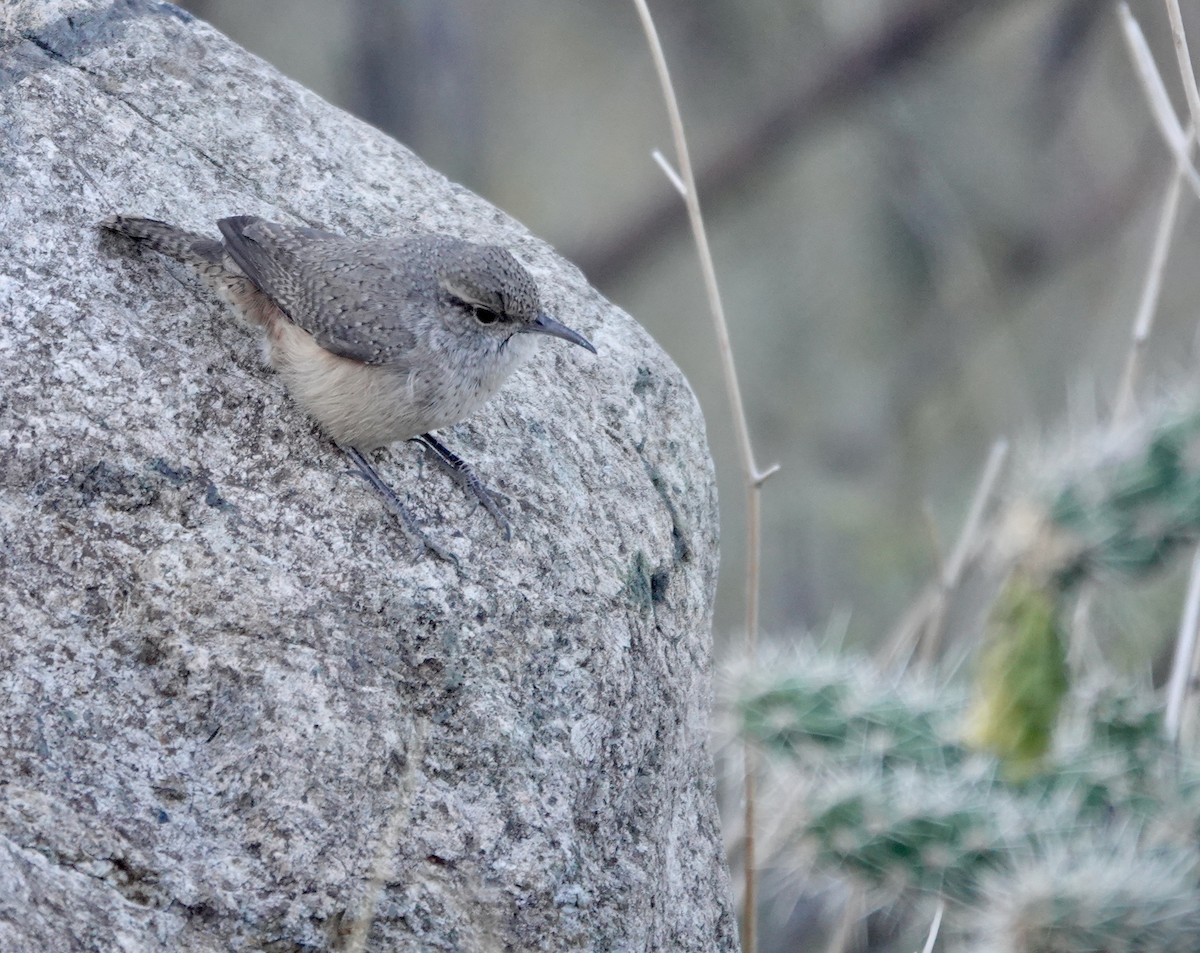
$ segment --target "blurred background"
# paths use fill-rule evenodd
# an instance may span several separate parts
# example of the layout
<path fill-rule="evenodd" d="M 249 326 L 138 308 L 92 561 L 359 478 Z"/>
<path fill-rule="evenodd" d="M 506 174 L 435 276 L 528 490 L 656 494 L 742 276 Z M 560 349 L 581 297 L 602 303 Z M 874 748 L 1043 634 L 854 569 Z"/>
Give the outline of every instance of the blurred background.
<path fill-rule="evenodd" d="M 1092 0 L 653 0 L 652 6 L 681 99 L 759 462 L 783 465 L 764 494 L 763 625 L 768 633 L 844 624 L 849 641 L 869 646 L 883 637 L 930 576 L 961 523 L 991 443 L 999 436 L 1036 439 L 1076 420 L 1105 417 L 1115 393 L 1170 164 L 1126 53 L 1113 5 Z M 623 1 L 349 0 L 184 0 L 183 5 L 313 90 L 392 134 L 437 169 L 509 212 L 579 265 L 599 289 L 648 328 L 686 373 L 705 410 L 722 494 L 723 566 L 717 609 L 718 654 L 736 636 L 741 616 L 743 511 L 732 431 L 694 251 L 680 201 L 650 157 L 651 148 L 671 153 L 666 114 L 633 6 Z M 1186 198 L 1148 361 L 1152 378 L 1176 379 L 1192 361 L 1199 270 L 1188 260 L 1200 234 Z M 1136 12 L 1166 76 L 1176 73 L 1162 5 L 1139 4 Z"/>

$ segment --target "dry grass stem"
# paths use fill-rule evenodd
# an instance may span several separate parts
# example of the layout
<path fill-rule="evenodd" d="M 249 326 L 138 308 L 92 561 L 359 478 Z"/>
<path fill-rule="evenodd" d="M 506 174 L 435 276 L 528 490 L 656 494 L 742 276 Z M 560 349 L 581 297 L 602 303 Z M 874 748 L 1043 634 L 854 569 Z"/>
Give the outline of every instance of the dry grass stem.
<path fill-rule="evenodd" d="M 675 188 L 682 198 L 686 198 L 687 194 L 687 188 L 677 172 L 660 150 L 654 149 L 651 153 L 653 160 L 657 163 L 664 174 Z"/>
<path fill-rule="evenodd" d="M 946 567 L 942 582 L 943 590 L 952 590 L 959 582 L 978 533 L 979 527 L 1003 470 L 1009 451 L 1008 439 L 999 438 L 991 446 L 984 470 L 971 503 L 966 520 Z"/>
<path fill-rule="evenodd" d="M 1165 728 L 1168 738 L 1174 742 L 1178 741 L 1181 730 L 1184 710 L 1188 696 L 1200 622 L 1200 549 L 1198 549 L 1193 561 L 1186 599 L 1178 633 L 1177 642 L 1168 684 Z"/>
<path fill-rule="evenodd" d="M 1194 558 L 1169 682 L 1165 725 L 1168 737 L 1175 742 L 1179 740 L 1196 665 L 1197 631 L 1200 626 L 1200 548 Z M 1193 131 L 1200 129 L 1200 90 L 1198 90 L 1180 10 L 1177 0 L 1165 0 L 1179 71 L 1187 102 Z M 1193 137 L 1189 133 L 1177 155 L 1177 161 L 1190 177 L 1195 173 L 1189 157 Z M 1122 10 L 1123 18 L 1133 19 L 1126 8 Z"/>
<path fill-rule="evenodd" d="M 1125 2 L 1118 5 L 1118 12 L 1132 60 L 1146 95 L 1153 116 L 1168 147 L 1195 193 L 1200 197 L 1200 177 L 1189 156 L 1191 137 L 1184 130 L 1172 106 L 1163 81 L 1141 29 Z M 1189 85 L 1187 78 L 1191 77 L 1190 85 L 1194 90 L 1194 81 L 1189 66 L 1185 80 L 1185 88 Z M 1196 129 L 1196 122 L 1193 118 L 1192 127 Z"/>
<path fill-rule="evenodd" d="M 939 900 L 931 926 L 922 953 L 933 953 L 934 947 L 940 931 L 941 924 L 945 909 L 945 905 L 944 901 Z"/>
<path fill-rule="evenodd" d="M 976 545 L 980 527 L 1009 454 L 1009 442 L 1001 437 L 993 443 L 962 527 L 949 559 L 940 563 L 936 579 L 925 587 L 901 620 L 879 660 L 884 667 L 892 667 L 901 657 L 910 658 L 916 653 L 922 666 L 930 665 L 940 652 L 945 614 L 950 596 L 956 591 Z"/>
<path fill-rule="evenodd" d="M 645 0 L 633 0 L 643 26 L 662 88 L 677 155 L 679 174 L 694 241 L 697 247 L 705 290 L 714 322 L 727 392 L 731 406 L 741 462 L 750 483 L 761 484 L 776 468 L 760 471 L 756 466 L 736 373 L 728 330 L 698 198 L 681 116 L 662 47 Z"/>
<path fill-rule="evenodd" d="M 1114 427 L 1126 423 L 1134 406 L 1134 397 L 1145 345 L 1151 333 L 1161 293 L 1162 280 L 1177 217 L 1185 171 L 1183 165 L 1177 162 L 1165 192 L 1131 337 L 1130 346 L 1122 373 L 1115 402 L 1112 421 Z M 1194 140 L 1189 137 L 1189 148 Z"/>
<path fill-rule="evenodd" d="M 1200 128 L 1200 93 L 1198 89 L 1190 57 L 1187 40 L 1182 21 L 1178 0 L 1165 0 L 1172 33 L 1172 37 L 1193 128 Z"/>
<path fill-rule="evenodd" d="M 761 516 L 760 495 L 762 484 L 779 466 L 759 470 L 754 457 L 729 335 L 701 210 L 679 107 L 660 40 L 654 25 L 646 0 L 633 0 L 643 28 L 661 86 L 674 141 L 679 172 L 676 176 L 665 158 L 655 158 L 683 197 L 697 250 L 707 299 L 709 304 L 736 435 L 746 498 L 745 649 L 748 659 L 756 655 L 759 617 L 761 538 Z M 754 953 L 756 946 L 755 899 L 755 813 L 754 780 L 757 768 L 755 751 L 748 744 L 745 750 L 744 878 L 742 940 L 745 953 Z"/>
<path fill-rule="evenodd" d="M 1177 0 L 1166 0 L 1174 47 L 1191 119 L 1187 132 L 1181 128 L 1141 30 L 1126 4 L 1122 2 L 1118 8 L 1125 36 L 1152 112 L 1164 138 L 1176 159 L 1176 166 L 1165 195 L 1133 331 L 1131 346 L 1120 384 L 1114 414 L 1114 425 L 1124 422 L 1130 414 L 1144 345 L 1151 331 L 1161 290 L 1162 278 L 1178 212 L 1182 180 L 1186 178 L 1198 195 L 1197 174 L 1190 158 L 1196 131 L 1200 126 L 1200 99 Z M 1168 686 L 1164 729 L 1172 743 L 1179 741 L 1196 663 L 1197 631 L 1200 626 L 1200 552 L 1199 548 L 1194 558 Z"/>

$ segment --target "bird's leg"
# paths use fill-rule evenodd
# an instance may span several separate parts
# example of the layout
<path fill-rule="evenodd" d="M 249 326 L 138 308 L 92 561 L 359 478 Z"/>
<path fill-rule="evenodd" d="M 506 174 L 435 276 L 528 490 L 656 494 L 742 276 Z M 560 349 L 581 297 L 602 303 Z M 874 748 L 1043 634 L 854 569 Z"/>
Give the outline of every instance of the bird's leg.
<path fill-rule="evenodd" d="M 506 541 L 511 540 L 511 527 L 491 492 L 487 489 L 473 472 L 468 464 L 431 434 L 426 433 L 412 439 L 423 444 L 432 458 L 448 472 L 459 484 L 472 493 L 492 516 L 500 527 Z"/>
<path fill-rule="evenodd" d="M 458 559 L 451 553 L 429 539 L 393 491 L 383 480 L 373 466 L 360 451 L 352 447 L 338 444 L 343 451 L 356 466 L 361 476 L 369 483 L 385 504 L 398 518 L 406 535 L 412 541 L 418 543 L 439 558 L 458 565 Z"/>

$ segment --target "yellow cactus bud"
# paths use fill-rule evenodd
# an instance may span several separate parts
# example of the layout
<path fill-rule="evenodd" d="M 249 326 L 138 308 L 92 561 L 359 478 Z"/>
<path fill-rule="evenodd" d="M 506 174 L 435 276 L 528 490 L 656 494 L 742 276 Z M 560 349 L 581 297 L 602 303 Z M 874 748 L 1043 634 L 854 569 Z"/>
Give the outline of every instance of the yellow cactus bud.
<path fill-rule="evenodd" d="M 1018 572 L 1009 579 L 992 610 L 985 644 L 976 678 L 974 700 L 967 716 L 963 740 L 968 746 L 997 755 L 1009 780 L 1022 780 L 1035 774 L 1049 749 L 1057 716 L 1068 686 L 1065 648 L 1058 621 L 1058 607 L 1053 593 Z"/>

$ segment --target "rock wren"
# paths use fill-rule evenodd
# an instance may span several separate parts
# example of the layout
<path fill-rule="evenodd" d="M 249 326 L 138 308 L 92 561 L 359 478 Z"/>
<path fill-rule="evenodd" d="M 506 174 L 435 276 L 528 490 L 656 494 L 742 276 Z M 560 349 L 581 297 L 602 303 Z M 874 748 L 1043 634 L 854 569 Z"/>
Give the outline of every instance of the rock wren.
<path fill-rule="evenodd" d="M 461 421 L 488 400 L 520 363 L 536 351 L 536 334 L 559 337 L 596 352 L 583 336 L 542 312 L 538 288 L 526 269 L 505 249 L 423 231 L 385 240 L 357 240 L 310 228 L 273 223 L 250 215 L 219 220 L 223 242 L 155 220 L 116 214 L 99 224 L 191 266 L 248 321 L 264 329 L 266 359 L 281 374 L 292 397 L 322 426 L 412 534 L 439 557 L 454 559 L 426 537 L 363 453 L 402 440 L 416 439 L 477 497 L 509 536 L 508 524 L 495 501 L 465 463 L 429 432 Z"/>

